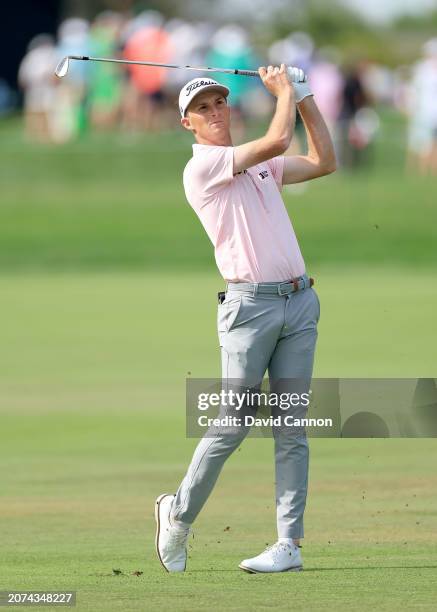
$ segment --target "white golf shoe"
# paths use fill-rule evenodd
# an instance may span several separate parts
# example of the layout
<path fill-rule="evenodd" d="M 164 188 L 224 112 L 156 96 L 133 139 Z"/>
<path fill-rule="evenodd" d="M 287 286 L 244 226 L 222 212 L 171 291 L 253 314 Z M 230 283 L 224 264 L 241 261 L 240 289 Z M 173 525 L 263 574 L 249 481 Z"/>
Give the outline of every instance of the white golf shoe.
<path fill-rule="evenodd" d="M 276 542 L 259 555 L 253 558 L 244 560 L 240 563 L 239 568 L 250 573 L 266 573 L 275 572 L 298 571 L 303 570 L 302 560 L 300 550 L 296 545 L 283 542 Z"/>
<path fill-rule="evenodd" d="M 181 572 L 185 571 L 187 558 L 187 538 L 189 534 L 189 528 L 182 528 L 171 523 L 170 516 L 171 509 L 175 495 L 167 494 L 163 494 L 157 498 L 155 505 L 156 533 L 155 545 L 157 554 L 163 567 L 169 572 Z"/>

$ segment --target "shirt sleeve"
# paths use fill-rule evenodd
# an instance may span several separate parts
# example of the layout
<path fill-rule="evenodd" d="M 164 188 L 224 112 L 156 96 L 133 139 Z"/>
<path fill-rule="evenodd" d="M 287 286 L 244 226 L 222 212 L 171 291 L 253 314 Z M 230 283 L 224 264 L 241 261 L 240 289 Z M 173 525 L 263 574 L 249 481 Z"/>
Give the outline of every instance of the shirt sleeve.
<path fill-rule="evenodd" d="M 190 166 L 190 170 L 185 180 L 190 184 L 190 188 L 206 197 L 213 195 L 230 183 L 233 179 L 233 147 L 216 146 L 204 147 L 201 153 L 192 158 Z"/>
<path fill-rule="evenodd" d="M 267 161 L 267 163 L 272 173 L 274 179 L 277 185 L 279 191 L 282 191 L 283 183 L 282 183 L 284 167 L 285 159 L 284 161 L 284 156 L 278 156 Z"/>

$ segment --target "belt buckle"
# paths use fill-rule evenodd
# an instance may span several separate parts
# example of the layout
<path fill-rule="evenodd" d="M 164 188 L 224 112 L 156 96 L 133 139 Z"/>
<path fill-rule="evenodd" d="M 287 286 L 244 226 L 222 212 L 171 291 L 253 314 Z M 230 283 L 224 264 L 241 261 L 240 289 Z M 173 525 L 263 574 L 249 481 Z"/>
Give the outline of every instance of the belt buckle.
<path fill-rule="evenodd" d="M 286 295 L 291 292 L 287 291 L 283 292 L 281 289 L 281 286 L 284 285 L 288 285 L 293 282 L 291 281 L 284 281 L 281 283 L 279 283 L 278 288 L 278 294 L 281 296 Z"/>

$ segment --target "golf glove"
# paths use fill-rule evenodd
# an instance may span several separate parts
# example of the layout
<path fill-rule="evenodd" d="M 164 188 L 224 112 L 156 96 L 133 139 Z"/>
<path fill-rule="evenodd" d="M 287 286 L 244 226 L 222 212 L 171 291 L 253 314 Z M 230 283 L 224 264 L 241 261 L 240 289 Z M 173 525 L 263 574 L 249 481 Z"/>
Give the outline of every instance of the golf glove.
<path fill-rule="evenodd" d="M 305 82 L 306 80 L 306 76 L 303 70 L 299 68 L 291 66 L 287 66 L 287 73 L 289 81 L 294 84 L 297 83 Z"/>
<path fill-rule="evenodd" d="M 287 72 L 289 80 L 293 85 L 295 93 L 296 104 L 300 103 L 305 97 L 313 95 L 310 89 L 308 84 L 306 75 L 302 69 L 291 66 L 287 66 Z"/>
<path fill-rule="evenodd" d="M 296 104 L 299 104 L 305 98 L 309 96 L 313 96 L 314 95 L 310 89 L 310 88 L 307 82 L 300 82 L 296 83 L 293 83 L 293 86 L 295 94 L 295 98 Z"/>

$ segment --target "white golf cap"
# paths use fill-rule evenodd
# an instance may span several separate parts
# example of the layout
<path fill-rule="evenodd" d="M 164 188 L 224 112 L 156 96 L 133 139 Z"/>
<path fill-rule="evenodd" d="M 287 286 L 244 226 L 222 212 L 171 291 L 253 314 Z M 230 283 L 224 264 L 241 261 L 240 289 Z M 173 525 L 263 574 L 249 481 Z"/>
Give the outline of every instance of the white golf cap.
<path fill-rule="evenodd" d="M 202 77 L 200 78 L 195 78 L 184 85 L 179 94 L 179 105 L 181 116 L 184 117 L 187 108 L 193 99 L 200 93 L 207 90 L 218 90 L 225 98 L 229 95 L 230 91 L 228 88 L 209 78 Z"/>

